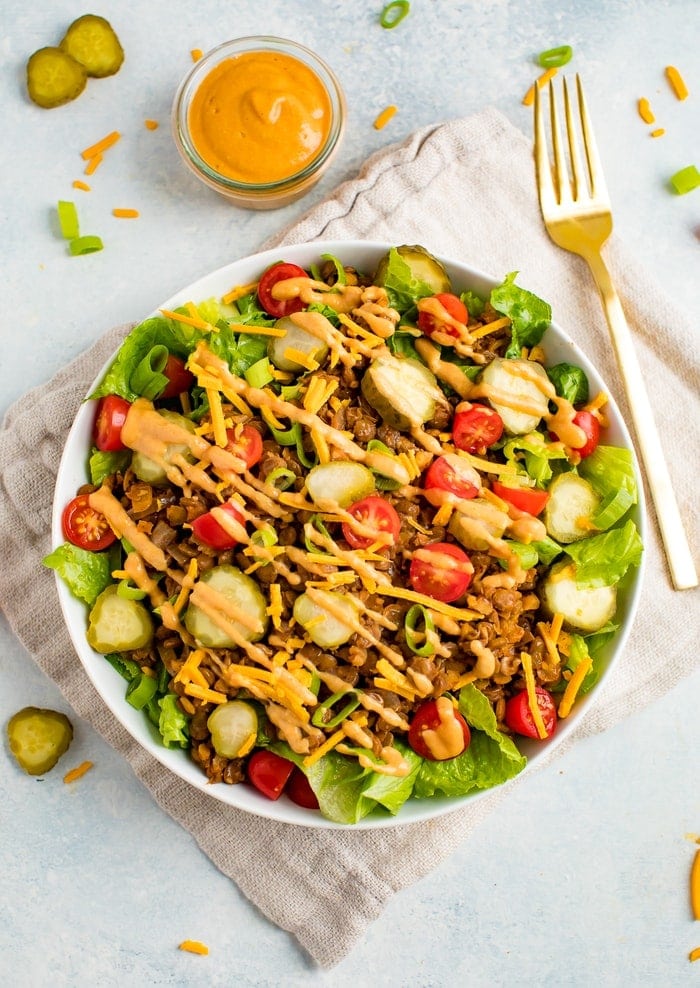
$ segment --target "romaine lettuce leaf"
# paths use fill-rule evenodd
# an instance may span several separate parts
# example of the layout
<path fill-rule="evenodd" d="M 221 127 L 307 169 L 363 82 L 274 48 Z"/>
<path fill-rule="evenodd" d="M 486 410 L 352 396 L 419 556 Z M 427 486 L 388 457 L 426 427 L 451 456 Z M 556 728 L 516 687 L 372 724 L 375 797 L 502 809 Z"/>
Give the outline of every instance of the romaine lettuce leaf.
<path fill-rule="evenodd" d="M 589 384 L 585 372 L 578 366 L 563 362 L 546 369 L 549 378 L 555 388 L 557 395 L 565 398 L 574 405 L 582 404 L 588 401 L 589 391 Z"/>
<path fill-rule="evenodd" d="M 485 306 L 484 300 L 471 290 L 461 293 L 460 298 L 464 305 L 465 305 L 470 316 L 475 319 L 479 319 L 483 313 Z"/>
<path fill-rule="evenodd" d="M 410 266 L 406 263 L 395 248 L 391 247 L 383 279 L 383 285 L 386 290 L 390 305 L 401 313 L 403 313 L 414 305 L 417 300 L 424 297 L 432 296 L 434 292 L 430 285 L 413 277 Z"/>
<path fill-rule="evenodd" d="M 125 471 L 131 459 L 131 450 L 126 450 L 110 452 L 101 451 L 93 447 L 89 460 L 89 468 L 91 479 L 91 483 L 97 486 L 101 485 L 103 480 L 114 473 Z"/>
<path fill-rule="evenodd" d="M 189 748 L 188 718 L 179 705 L 177 695 L 169 693 L 157 701 L 160 709 L 158 728 L 163 744 L 167 748 Z"/>
<path fill-rule="evenodd" d="M 553 472 L 551 464 L 551 460 L 566 460 L 566 451 L 561 445 L 547 442 L 543 434 L 536 430 L 524 436 L 518 436 L 506 441 L 503 446 L 503 453 L 506 459 L 520 466 L 524 465 L 526 473 L 534 480 L 539 487 L 545 487 L 552 478 Z"/>
<path fill-rule="evenodd" d="M 400 743 L 396 744 L 411 767 L 410 773 L 404 777 L 387 776 L 362 767 L 355 758 L 342 756 L 333 750 L 310 766 L 303 765 L 304 756 L 296 754 L 285 742 L 277 742 L 270 746 L 273 751 L 293 762 L 305 773 L 312 788 L 317 797 L 323 815 L 337 823 L 354 824 L 377 808 L 382 808 L 395 815 L 412 792 L 414 781 L 422 760 L 413 751 Z"/>
<path fill-rule="evenodd" d="M 511 319 L 512 340 L 505 354 L 505 358 L 520 358 L 522 347 L 533 347 L 540 342 L 551 321 L 551 308 L 549 304 L 532 293 L 514 284 L 518 272 L 511 272 L 505 278 L 504 282 L 491 291 L 490 301 L 493 308 Z"/>
<path fill-rule="evenodd" d="M 84 550 L 66 542 L 59 546 L 43 559 L 43 565 L 56 571 L 66 584 L 73 595 L 91 607 L 101 592 L 113 582 L 110 572 L 118 566 L 112 551 L 94 552 Z"/>
<path fill-rule="evenodd" d="M 638 495 L 632 455 L 629 449 L 599 445 L 591 455 L 583 459 L 578 468 L 580 475 L 587 479 L 601 496 L 602 500 L 593 522 L 597 528 L 604 531 L 616 524 L 637 501 Z"/>
<path fill-rule="evenodd" d="M 639 565 L 642 556 L 643 546 L 636 526 L 630 518 L 622 527 L 613 529 L 568 545 L 564 546 L 564 552 L 571 557 L 576 565 L 576 584 L 583 588 L 590 588 L 616 585 L 623 578 L 629 567 Z"/>
<path fill-rule="evenodd" d="M 460 690 L 458 707 L 472 730 L 471 743 L 465 752 L 456 758 L 441 762 L 423 760 L 416 779 L 413 795 L 417 798 L 426 798 L 436 795 L 459 796 L 498 785 L 515 776 L 525 767 L 527 760 L 518 750 L 512 739 L 498 730 L 495 714 L 487 698 L 472 683 Z"/>

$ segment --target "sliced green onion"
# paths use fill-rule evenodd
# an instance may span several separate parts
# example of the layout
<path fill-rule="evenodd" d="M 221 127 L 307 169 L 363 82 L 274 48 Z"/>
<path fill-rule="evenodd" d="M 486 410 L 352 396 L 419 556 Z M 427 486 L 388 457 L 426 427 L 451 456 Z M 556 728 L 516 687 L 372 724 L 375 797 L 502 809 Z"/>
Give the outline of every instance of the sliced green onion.
<path fill-rule="evenodd" d="M 250 541 L 252 545 L 263 547 L 270 547 L 276 545 L 278 541 L 277 533 L 271 525 L 265 525 L 264 527 L 256 530 L 251 536 Z"/>
<path fill-rule="evenodd" d="M 134 547 L 126 538 L 122 537 L 120 540 L 120 542 L 124 551 L 127 555 L 135 551 Z"/>
<path fill-rule="evenodd" d="M 380 15 L 380 25 L 386 29 L 392 29 L 398 25 L 408 14 L 410 10 L 410 5 L 409 0 L 392 0 L 392 2 L 388 3 L 383 9 Z"/>
<path fill-rule="evenodd" d="M 572 47 L 568 45 L 564 45 L 544 51 L 537 56 L 537 61 L 540 66 L 545 69 L 561 67 L 565 65 L 571 60 L 573 53 Z"/>
<path fill-rule="evenodd" d="M 417 604 L 411 607 L 405 616 L 405 641 L 410 650 L 415 654 L 422 657 L 427 657 L 433 655 L 435 651 L 435 647 L 428 637 L 429 633 L 434 632 L 434 623 L 430 613 L 423 605 Z M 424 643 L 419 644 L 422 638 Z M 423 631 L 420 630 L 421 624 Z"/>
<path fill-rule="evenodd" d="M 268 423 L 268 426 L 275 440 L 279 445 L 286 446 L 296 445 L 298 438 L 301 434 L 301 427 L 299 423 L 294 423 L 288 430 L 281 430 L 277 429 Z"/>
<path fill-rule="evenodd" d="M 275 379 L 272 370 L 269 359 L 264 357 L 253 364 L 243 372 L 248 384 L 252 387 L 257 388 L 261 388 Z"/>
<path fill-rule="evenodd" d="M 146 592 L 137 587 L 132 585 L 126 580 L 121 580 L 117 586 L 117 595 L 125 599 L 137 600 L 141 600 L 146 596 Z"/>
<path fill-rule="evenodd" d="M 99 251 L 104 247 L 103 242 L 99 236 L 93 235 L 85 235 L 87 236 L 77 237 L 69 241 L 69 251 L 72 256 L 79 256 Z"/>
<path fill-rule="evenodd" d="M 288 401 L 293 401 L 299 398 L 301 391 L 301 386 L 297 383 L 292 385 L 282 385 L 280 388 L 280 394 L 283 400 Z"/>
<path fill-rule="evenodd" d="M 375 479 L 375 484 L 377 489 L 383 491 L 394 491 L 401 487 L 401 483 L 383 475 L 372 469 Z M 382 441 L 375 439 L 371 439 L 367 444 L 367 452 L 377 451 L 389 456 L 396 456 Z"/>
<path fill-rule="evenodd" d="M 270 484 L 280 491 L 286 491 L 295 484 L 296 476 L 293 471 L 287 468 L 280 467 L 273 470 L 265 477 L 265 483 Z"/>
<path fill-rule="evenodd" d="M 129 684 L 126 691 L 126 701 L 133 707 L 138 710 L 143 709 L 154 697 L 157 691 L 157 681 L 155 677 L 148 676 L 142 672 L 140 677 L 133 679 Z"/>
<path fill-rule="evenodd" d="M 142 673 L 140 668 L 137 663 L 132 660 L 123 657 L 118 653 L 110 653 L 104 656 L 107 661 L 125 680 L 130 681 L 139 677 Z"/>
<path fill-rule="evenodd" d="M 168 379 L 162 372 L 166 365 L 169 355 L 167 347 L 161 344 L 155 344 L 132 372 L 129 383 L 133 391 L 145 398 L 151 400 L 157 397 L 164 389 L 168 383 Z"/>
<path fill-rule="evenodd" d="M 170 679 L 170 674 L 164 664 L 165 663 L 160 662 L 157 677 L 157 693 L 163 694 L 167 692 Z"/>
<path fill-rule="evenodd" d="M 332 262 L 335 268 L 337 279 L 336 284 L 341 285 L 347 285 L 347 276 L 344 267 L 338 258 L 331 254 L 326 253 L 321 255 L 322 259 Z"/>
<path fill-rule="evenodd" d="M 320 534 L 326 538 L 332 538 L 319 514 L 314 514 L 309 519 L 309 524 Z M 305 544 L 307 551 L 318 554 L 320 552 L 319 547 L 313 543 L 305 532 Z M 326 553 L 329 559 L 335 558 L 327 554 Z"/>
<path fill-rule="evenodd" d="M 317 707 L 312 716 L 312 724 L 317 727 L 332 729 L 336 727 L 346 719 L 360 704 L 360 696 L 357 690 L 350 690 L 346 691 L 340 691 L 333 694 L 324 701 Z M 324 719 L 325 715 L 330 712 L 335 704 L 339 701 L 349 697 L 348 702 L 335 716 L 328 720 Z"/>
<path fill-rule="evenodd" d="M 681 195 L 686 194 L 700 186 L 700 172 L 695 165 L 690 165 L 678 171 L 672 175 L 669 181 L 672 188 L 676 194 Z"/>
<path fill-rule="evenodd" d="M 296 440 L 296 451 L 297 457 L 301 464 L 309 470 L 317 464 L 317 456 L 314 454 L 311 458 L 305 449 L 303 443 L 303 434 L 300 426 Z"/>
<path fill-rule="evenodd" d="M 79 224 L 77 212 L 75 205 L 72 201 L 62 201 L 58 201 L 57 208 L 59 223 L 62 235 L 66 240 L 73 240 L 79 237 Z"/>

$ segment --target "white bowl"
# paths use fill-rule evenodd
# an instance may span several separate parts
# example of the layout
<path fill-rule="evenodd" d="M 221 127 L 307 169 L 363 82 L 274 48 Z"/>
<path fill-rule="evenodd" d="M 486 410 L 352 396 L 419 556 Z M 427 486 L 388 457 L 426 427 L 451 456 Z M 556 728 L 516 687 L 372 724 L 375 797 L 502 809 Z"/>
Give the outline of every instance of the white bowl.
<path fill-rule="evenodd" d="M 305 810 L 283 796 L 272 802 L 248 785 L 210 784 L 185 750 L 164 748 L 142 712 L 131 708 L 124 698 L 125 682 L 104 659 L 90 648 L 85 637 L 87 612 L 85 606 L 71 595 L 64 583 L 57 578 L 59 600 L 74 646 L 86 672 L 105 703 L 134 739 L 164 766 L 202 792 L 233 807 L 277 821 L 313 827 L 334 828 L 346 826 L 324 819 L 318 811 Z M 352 241 L 322 241 L 274 249 L 236 261 L 202 278 L 170 298 L 158 308 L 174 309 L 190 300 L 198 301 L 225 294 L 235 285 L 255 282 L 266 267 L 278 260 L 291 261 L 307 268 L 326 252 L 337 256 L 346 264 L 370 273 L 391 245 L 385 243 Z M 555 737 L 545 745 L 519 738 L 519 746 L 529 759 L 525 773 L 577 728 L 600 693 L 601 685 L 624 649 L 639 601 L 644 564 L 626 576 L 619 590 L 616 620 L 621 624 L 618 632 L 607 645 L 601 678 L 592 691 L 578 700 L 570 716 L 559 723 Z M 52 519 L 53 545 L 62 544 L 61 514 L 65 505 L 86 480 L 86 457 L 90 447 L 94 415 L 93 403 L 82 404 L 68 437 L 57 476 Z M 389 827 L 433 818 L 467 805 L 492 790 L 487 790 L 458 798 L 409 799 L 396 816 L 374 814 L 351 826 L 354 830 Z M 592 393 L 610 392 L 603 379 L 574 341 L 553 322 L 543 341 L 549 364 L 567 361 L 582 367 L 588 377 Z M 456 288 L 469 288 L 485 296 L 501 281 L 467 265 L 441 258 Z M 609 421 L 605 442 L 633 450 L 630 436 L 612 397 L 606 410 Z M 638 500 L 633 516 L 646 545 L 645 517 L 642 485 L 637 466 Z M 96 378 L 97 385 L 112 357 Z"/>

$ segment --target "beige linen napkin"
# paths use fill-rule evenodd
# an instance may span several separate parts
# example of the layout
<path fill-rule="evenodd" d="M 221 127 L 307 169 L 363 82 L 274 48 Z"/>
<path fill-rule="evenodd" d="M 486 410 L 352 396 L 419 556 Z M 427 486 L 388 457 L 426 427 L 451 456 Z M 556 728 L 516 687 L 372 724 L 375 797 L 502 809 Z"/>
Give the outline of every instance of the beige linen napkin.
<path fill-rule="evenodd" d="M 371 832 L 314 830 L 269 822 L 226 806 L 191 788 L 142 751 L 100 701 L 75 655 L 61 617 L 52 575 L 39 562 L 48 549 L 53 484 L 67 430 L 87 388 L 128 327 L 114 328 L 49 383 L 30 392 L 10 409 L 0 436 L 0 602 L 13 629 L 42 669 L 57 683 L 74 709 L 123 754 L 163 808 L 189 830 L 207 855 L 274 923 L 291 932 L 319 964 L 331 967 L 347 953 L 392 894 L 416 881 L 443 860 L 503 796 L 502 790 L 433 822 Z M 544 233 L 536 202 L 530 141 L 494 110 L 427 129 L 370 159 L 360 174 L 274 240 L 276 245 L 309 240 L 359 238 L 418 244 L 498 276 L 520 269 L 519 282 L 551 301 L 555 317 L 598 365 L 625 413 L 625 407 L 596 292 L 583 262 L 553 246 Z M 615 240 L 607 253 L 633 331 L 692 544 L 697 544 L 696 476 L 699 451 L 693 424 L 699 419 L 697 353 L 689 320 L 674 307 Z M 699 665 L 696 620 L 687 620 L 698 601 L 698 592 L 673 593 L 653 525 L 646 545 L 647 571 L 640 611 L 624 655 L 577 735 L 600 731 L 659 696 Z"/>

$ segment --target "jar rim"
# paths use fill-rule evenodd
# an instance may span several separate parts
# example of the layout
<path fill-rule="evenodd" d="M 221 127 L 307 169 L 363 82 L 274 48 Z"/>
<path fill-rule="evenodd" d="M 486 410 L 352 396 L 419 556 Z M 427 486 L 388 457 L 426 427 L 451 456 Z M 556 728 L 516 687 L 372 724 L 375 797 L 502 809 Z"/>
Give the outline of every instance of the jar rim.
<path fill-rule="evenodd" d="M 198 60 L 179 85 L 173 102 L 171 120 L 174 140 L 186 164 L 202 179 L 218 191 L 236 193 L 252 197 L 287 193 L 310 182 L 330 159 L 338 147 L 344 131 L 346 110 L 344 94 L 335 73 L 323 59 L 308 47 L 289 39 L 262 35 L 242 37 L 223 42 L 206 53 Z M 259 51 L 279 52 L 300 61 L 317 76 L 327 93 L 331 108 L 331 123 L 328 135 L 318 154 L 303 168 L 281 179 L 262 183 L 242 182 L 222 174 L 206 162 L 198 152 L 190 136 L 188 115 L 191 99 L 206 75 L 227 58 Z"/>

